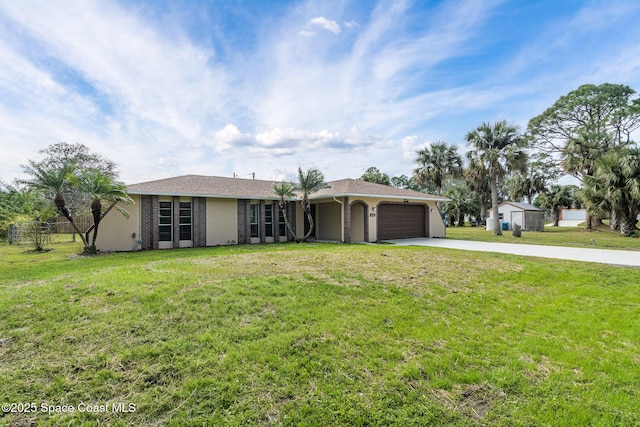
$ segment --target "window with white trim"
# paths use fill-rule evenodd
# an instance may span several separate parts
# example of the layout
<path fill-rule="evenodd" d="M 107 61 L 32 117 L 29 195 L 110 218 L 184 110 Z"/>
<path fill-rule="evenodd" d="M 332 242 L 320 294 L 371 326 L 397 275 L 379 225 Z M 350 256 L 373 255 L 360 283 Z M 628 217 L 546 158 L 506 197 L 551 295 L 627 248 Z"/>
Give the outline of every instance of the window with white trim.
<path fill-rule="evenodd" d="M 159 216 L 158 220 L 159 232 L 159 241 L 172 241 L 172 201 L 159 201 Z"/>
<path fill-rule="evenodd" d="M 250 219 L 251 237 L 254 238 L 260 237 L 260 232 L 259 234 L 260 226 L 259 220 L 260 218 L 260 204 L 250 204 Z"/>
<path fill-rule="evenodd" d="M 279 236 L 286 236 L 286 226 L 285 221 L 284 214 L 282 209 L 278 209 L 279 214 L 278 217 L 278 222 Z"/>
<path fill-rule="evenodd" d="M 273 205 L 271 204 L 266 204 L 265 207 L 265 236 L 269 237 L 273 237 Z"/>
<path fill-rule="evenodd" d="M 179 220 L 180 240 L 192 240 L 192 202 L 179 202 Z"/>

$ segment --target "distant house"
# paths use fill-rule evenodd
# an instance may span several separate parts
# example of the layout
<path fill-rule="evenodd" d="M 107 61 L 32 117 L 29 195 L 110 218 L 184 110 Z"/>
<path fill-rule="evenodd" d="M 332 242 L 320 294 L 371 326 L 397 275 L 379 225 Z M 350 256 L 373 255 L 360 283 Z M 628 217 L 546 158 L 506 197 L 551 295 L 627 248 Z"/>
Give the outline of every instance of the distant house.
<path fill-rule="evenodd" d="M 497 206 L 501 223 L 506 223 L 509 230 L 513 230 L 513 226 L 516 224 L 521 226 L 523 231 L 544 231 L 544 210 L 530 204 L 513 202 L 504 202 Z M 487 222 L 487 230 L 493 230 L 493 210 L 490 210 Z"/>
<path fill-rule="evenodd" d="M 188 175 L 129 185 L 128 192 L 135 204 L 123 207 L 130 212 L 129 219 L 113 214 L 107 215 L 100 225 L 100 237 L 96 245 L 100 251 L 127 251 L 141 249 L 159 249 L 289 241 L 293 238 L 286 228 L 271 181 L 192 175 Z M 314 239 L 344 242 L 372 242 L 380 240 L 416 237 L 445 237 L 445 227 L 436 202 L 450 200 L 443 197 L 352 179 L 328 182 L 331 187 L 310 195 L 312 215 L 315 222 Z M 299 203 L 289 203 L 287 216 L 299 236 L 308 229 L 309 225 Z"/>
<path fill-rule="evenodd" d="M 560 220 L 571 221 L 578 221 L 582 222 L 586 221 L 587 212 L 586 209 L 578 209 L 562 208 L 560 214 Z"/>

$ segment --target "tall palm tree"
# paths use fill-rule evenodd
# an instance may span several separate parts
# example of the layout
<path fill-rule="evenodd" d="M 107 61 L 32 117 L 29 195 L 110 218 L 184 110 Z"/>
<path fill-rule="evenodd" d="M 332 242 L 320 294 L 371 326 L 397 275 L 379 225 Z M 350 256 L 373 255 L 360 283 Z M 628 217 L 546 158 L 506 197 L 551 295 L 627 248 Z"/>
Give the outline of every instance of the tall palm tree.
<path fill-rule="evenodd" d="M 302 237 L 301 241 L 306 241 L 312 233 L 314 228 L 314 222 L 311 211 L 311 205 L 309 201 L 309 195 L 322 189 L 331 187 L 324 181 L 324 175 L 317 169 L 311 169 L 305 172 L 299 167 L 298 174 L 298 182 L 294 187 L 295 190 L 300 192 L 302 197 L 301 202 L 304 211 L 307 217 L 310 226 L 308 232 Z"/>
<path fill-rule="evenodd" d="M 55 208 L 57 212 L 68 220 L 74 229 L 80 235 L 86 247 L 86 242 L 83 235 L 75 223 L 67 204 L 65 196 L 72 191 L 72 185 L 71 183 L 76 166 L 73 162 L 64 163 L 58 167 L 30 162 L 30 165 L 24 167 L 26 173 L 32 175 L 33 179 L 21 181 L 30 188 L 40 192 L 44 193 L 49 197 L 53 198 Z"/>
<path fill-rule="evenodd" d="M 463 175 L 466 181 L 467 186 L 476 196 L 479 213 L 479 218 L 477 210 L 475 213 L 479 224 L 483 224 L 486 219 L 486 206 L 490 203 L 491 197 L 491 191 L 488 177 L 482 163 L 473 157 L 473 153 L 467 152 L 468 167 L 464 171 Z"/>
<path fill-rule="evenodd" d="M 133 201 L 126 192 L 126 186 L 122 183 L 113 180 L 112 177 L 98 169 L 83 170 L 71 180 L 79 190 L 90 198 L 90 208 L 93 219 L 93 223 L 86 232 L 83 241 L 85 245 L 84 251 L 87 255 L 96 253 L 96 242 L 100 222 L 114 207 L 128 218 L 129 215 L 127 211 L 118 205 L 118 203 L 131 204 Z"/>
<path fill-rule="evenodd" d="M 640 206 L 640 193 L 638 192 L 640 185 L 640 148 L 628 148 L 617 152 L 611 152 L 600 158 L 596 163 L 594 175 L 584 177 L 584 187 L 580 193 L 586 201 L 589 213 L 598 215 L 607 212 L 611 212 L 612 219 L 619 224 L 620 233 L 624 236 L 630 236 L 634 231 Z"/>
<path fill-rule="evenodd" d="M 284 182 L 278 183 L 273 183 L 273 189 L 274 193 L 279 197 L 279 205 L 287 228 L 295 240 L 298 241 L 298 239 L 295 232 L 292 228 L 287 216 L 286 207 L 290 199 L 294 199 L 296 197 L 295 188 L 294 184 L 282 181 Z"/>
<path fill-rule="evenodd" d="M 517 127 L 509 124 L 504 120 L 492 124 L 484 123 L 466 135 L 466 140 L 471 148 L 469 156 L 481 164 L 489 179 L 494 223 L 494 234 L 502 235 L 498 213 L 498 183 L 511 171 L 526 171 L 527 156 L 524 150 L 525 142 L 519 133 Z"/>
<path fill-rule="evenodd" d="M 570 138 L 560 152 L 561 156 L 561 165 L 565 171 L 583 180 L 587 177 L 593 177 L 597 168 L 597 162 L 607 153 L 615 151 L 625 146 L 623 144 L 615 145 L 613 135 L 602 132 L 596 132 L 594 137 L 593 133 L 586 130 L 578 130 L 574 137 Z M 591 230 L 601 225 L 601 216 L 595 210 L 591 210 L 587 215 L 585 223 L 585 230 Z"/>
<path fill-rule="evenodd" d="M 450 145 L 443 141 L 440 141 L 417 151 L 417 157 L 416 162 L 419 166 L 414 171 L 415 180 L 421 185 L 426 186 L 430 183 L 434 184 L 436 188 L 436 194 L 441 197 L 442 189 L 442 184 L 447 177 L 454 177 L 461 176 L 463 171 L 462 166 L 462 157 L 458 154 L 456 146 Z"/>

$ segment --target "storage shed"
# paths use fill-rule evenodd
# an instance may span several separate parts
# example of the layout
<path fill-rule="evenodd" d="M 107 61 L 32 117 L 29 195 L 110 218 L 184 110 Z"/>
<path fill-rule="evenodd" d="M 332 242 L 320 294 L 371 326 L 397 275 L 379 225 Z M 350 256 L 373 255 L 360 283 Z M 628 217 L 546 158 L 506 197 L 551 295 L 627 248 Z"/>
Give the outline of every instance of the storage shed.
<path fill-rule="evenodd" d="M 513 230 L 514 224 L 520 225 L 523 231 L 544 231 L 544 210 L 530 204 L 514 202 L 503 202 L 498 207 L 499 216 L 501 223 L 506 223 L 508 230 Z M 493 213 L 490 209 L 487 221 L 487 230 L 493 230 Z"/>

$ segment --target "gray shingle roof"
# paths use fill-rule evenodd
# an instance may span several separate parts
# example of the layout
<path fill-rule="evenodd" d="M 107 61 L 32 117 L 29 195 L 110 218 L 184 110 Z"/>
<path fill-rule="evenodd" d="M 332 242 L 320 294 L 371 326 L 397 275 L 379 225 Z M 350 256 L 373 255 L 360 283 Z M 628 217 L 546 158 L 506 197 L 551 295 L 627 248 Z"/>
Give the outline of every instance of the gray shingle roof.
<path fill-rule="evenodd" d="M 128 185 L 129 194 L 176 196 L 206 197 L 229 198 L 244 198 L 274 200 L 278 199 L 273 192 L 273 184 L 278 181 L 270 181 L 196 175 L 187 175 L 176 177 Z M 330 197 L 359 196 L 378 196 L 388 198 L 434 200 L 446 201 L 450 199 L 404 189 L 400 189 L 384 185 L 367 182 L 354 179 L 344 179 L 327 183 L 331 186 L 314 194 L 309 198 L 316 199 Z"/>

